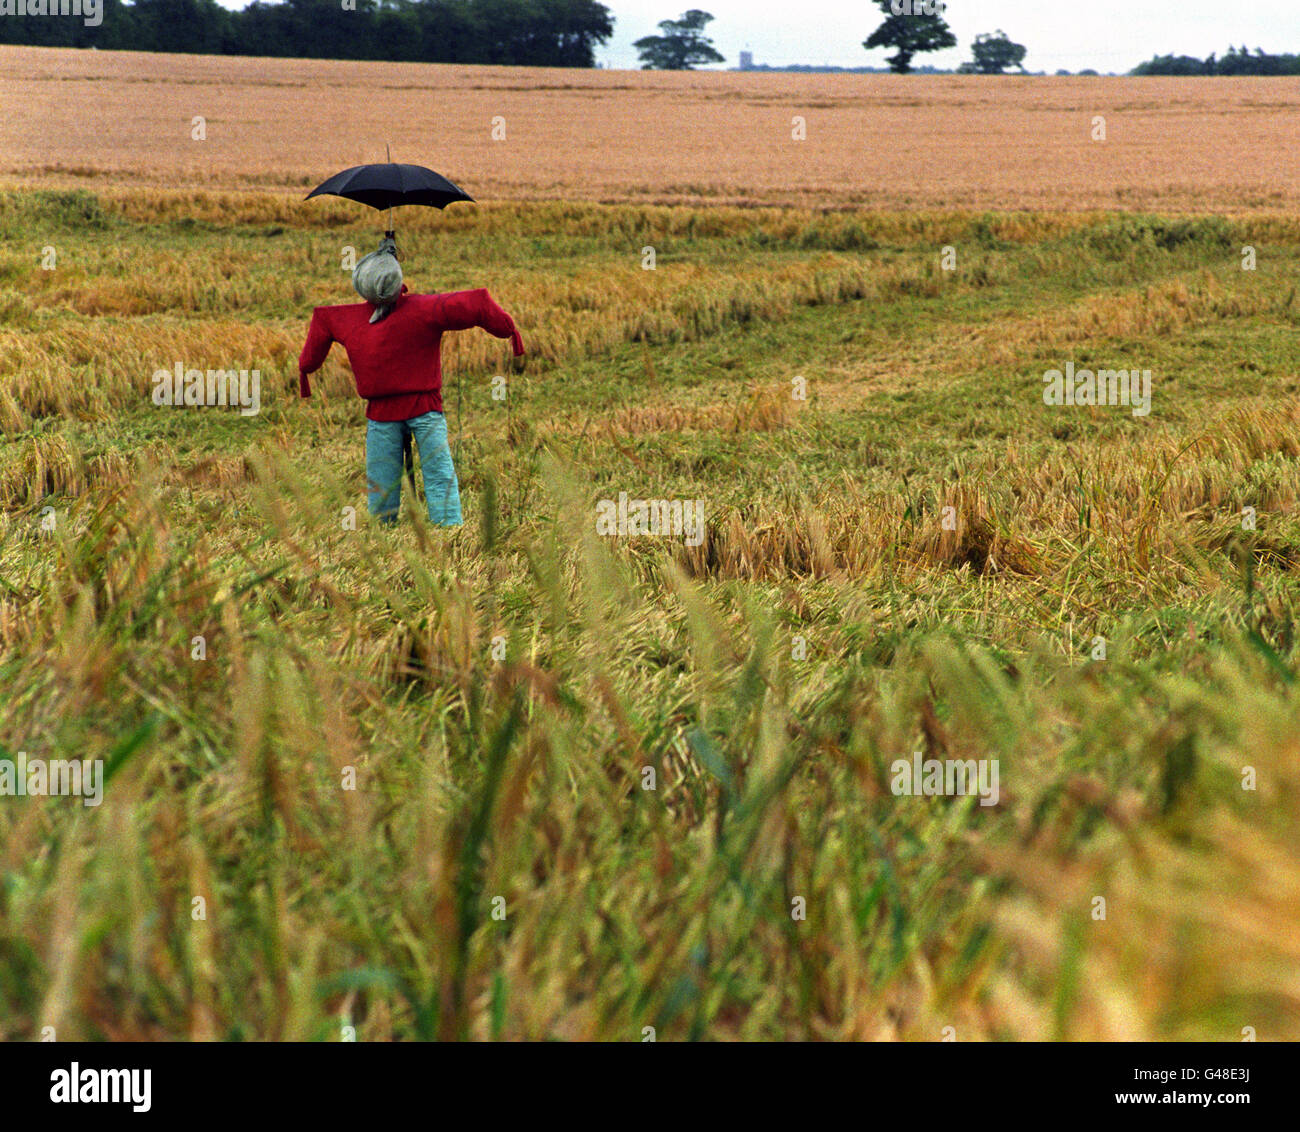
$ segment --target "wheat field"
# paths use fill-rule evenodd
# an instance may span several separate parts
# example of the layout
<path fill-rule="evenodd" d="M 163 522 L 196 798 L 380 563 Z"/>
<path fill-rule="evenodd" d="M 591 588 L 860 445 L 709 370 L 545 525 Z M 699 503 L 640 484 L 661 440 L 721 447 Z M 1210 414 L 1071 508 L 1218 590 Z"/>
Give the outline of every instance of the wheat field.
<path fill-rule="evenodd" d="M 66 187 L 109 181 L 165 187 L 308 188 L 339 168 L 383 159 L 387 142 L 395 159 L 427 164 L 473 187 L 475 198 L 967 209 L 1292 209 L 1300 198 L 1300 93 L 1291 79 L 1143 79 L 895 76 L 621 72 L 233 58 L 0 47 L 0 176 Z M 191 140 L 194 117 L 207 120 L 206 140 Z M 795 117 L 805 120 L 806 140 L 794 141 Z M 1105 142 L 1093 140 L 1097 117 L 1105 118 Z"/>
<path fill-rule="evenodd" d="M 1300 1037 L 1300 703 L 1296 625 L 1300 594 L 1300 221 L 1295 212 L 1293 90 L 1274 83 L 592 74 L 0 50 L 0 690 L 0 768 L 26 756 L 101 761 L 103 800 L 0 796 L 0 1039 L 189 1040 L 655 1040 L 1294 1040 Z M 438 166 L 483 203 L 398 214 L 412 290 L 487 286 L 520 323 L 530 361 L 498 400 L 503 344 L 476 332 L 448 340 L 446 401 L 467 519 L 463 529 L 432 530 L 408 496 L 396 530 L 365 515 L 364 410 L 337 348 L 301 402 L 295 364 L 313 305 L 351 301 L 342 252 L 374 243 L 382 218 L 348 202 L 299 199 L 335 168 L 375 157 L 387 127 L 396 157 Z M 175 365 L 259 370 L 259 413 L 155 406 L 150 375 Z M 1152 370 L 1151 409 L 1044 403 L 1044 372 L 1070 364 Z M 702 539 L 600 536 L 595 510 L 618 496 L 704 501 Z M 899 794 L 894 766 L 915 756 L 999 765 L 998 799 Z M 391 85 L 383 100 L 361 93 L 372 72 Z M 1108 143 L 1090 141 L 1093 114 L 1107 116 Z M 207 117 L 208 141 L 190 141 L 192 115 Z"/>

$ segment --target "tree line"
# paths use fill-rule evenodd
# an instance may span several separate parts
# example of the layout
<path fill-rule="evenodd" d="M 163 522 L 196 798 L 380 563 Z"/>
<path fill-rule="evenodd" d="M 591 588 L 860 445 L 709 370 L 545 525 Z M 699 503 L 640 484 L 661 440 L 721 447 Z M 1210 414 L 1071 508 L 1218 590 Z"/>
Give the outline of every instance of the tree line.
<path fill-rule="evenodd" d="M 1300 54 L 1267 54 L 1257 47 L 1253 54 L 1244 46 L 1240 50 L 1231 47 L 1222 57 L 1212 54 L 1204 60 L 1191 56 L 1164 55 L 1155 57 L 1134 69 L 1133 75 L 1156 76 L 1192 76 L 1196 75 L 1227 76 L 1253 75 L 1268 76 L 1289 76 L 1300 75 Z"/>
<path fill-rule="evenodd" d="M 0 19 L 0 43 L 205 54 L 573 67 L 594 67 L 596 47 L 613 35 L 613 13 L 597 0 L 285 0 L 273 4 L 257 0 L 241 11 L 229 11 L 213 0 L 103 0 L 102 24 L 90 28 L 80 18 L 33 15 Z"/>
<path fill-rule="evenodd" d="M 615 17 L 604 4 L 591 0 L 257 0 L 241 11 L 229 11 L 213 0 L 102 0 L 102 19 L 94 27 L 77 18 L 30 15 L 0 20 L 0 43 L 207 54 L 572 67 L 595 67 L 595 48 L 612 38 Z M 905 0 L 906 15 L 893 14 L 898 0 L 875 0 L 887 19 L 863 46 L 895 48 L 890 69 L 906 72 L 914 55 L 956 44 L 942 17 L 939 0 L 914 0 Z M 659 22 L 660 35 L 642 37 L 634 43 L 644 69 L 683 70 L 726 61 L 706 33 L 712 14 L 692 8 L 677 18 Z M 992 74 L 1020 64 L 1026 50 L 999 33 L 976 38 L 973 61 L 964 68 Z"/>

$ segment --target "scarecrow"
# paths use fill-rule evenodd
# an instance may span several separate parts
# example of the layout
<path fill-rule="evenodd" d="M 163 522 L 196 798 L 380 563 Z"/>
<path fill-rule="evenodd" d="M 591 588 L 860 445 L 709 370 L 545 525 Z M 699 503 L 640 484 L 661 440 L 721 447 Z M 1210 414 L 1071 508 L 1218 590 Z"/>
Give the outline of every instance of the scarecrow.
<path fill-rule="evenodd" d="M 514 322 L 485 289 L 439 294 L 410 294 L 405 284 L 391 219 L 391 207 L 404 202 L 442 207 L 454 200 L 472 200 L 449 181 L 423 167 L 387 164 L 348 169 L 320 185 L 310 196 L 331 193 L 390 210 L 390 227 L 376 250 L 356 263 L 351 280 L 363 302 L 315 308 L 299 363 L 300 395 L 311 397 L 309 378 L 323 363 L 333 343 L 343 344 L 352 368 L 358 394 L 367 401 L 366 463 L 369 512 L 386 525 L 397 522 L 404 469 L 411 474 L 411 443 L 418 447 L 429 522 L 450 528 L 462 524 L 458 482 L 448 439 L 442 399 L 441 338 L 446 332 L 478 328 L 512 343 L 515 358 L 524 356 L 524 345 Z"/>

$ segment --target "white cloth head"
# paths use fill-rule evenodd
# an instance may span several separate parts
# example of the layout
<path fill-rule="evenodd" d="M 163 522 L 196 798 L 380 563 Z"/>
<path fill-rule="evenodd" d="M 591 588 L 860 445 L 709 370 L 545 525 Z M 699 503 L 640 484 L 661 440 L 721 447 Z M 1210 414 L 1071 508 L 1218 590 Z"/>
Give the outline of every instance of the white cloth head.
<path fill-rule="evenodd" d="M 361 297 L 376 307 L 370 318 L 371 324 L 380 321 L 391 313 L 401 292 L 403 281 L 403 273 L 395 254 L 396 250 L 395 241 L 386 237 L 376 251 L 362 258 L 357 264 L 352 274 L 353 286 Z"/>

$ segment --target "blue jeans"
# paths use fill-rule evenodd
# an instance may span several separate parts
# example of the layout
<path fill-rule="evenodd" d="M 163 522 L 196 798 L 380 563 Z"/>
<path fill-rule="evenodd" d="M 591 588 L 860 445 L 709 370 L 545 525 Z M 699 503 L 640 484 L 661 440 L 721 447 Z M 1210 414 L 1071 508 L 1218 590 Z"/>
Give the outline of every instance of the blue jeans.
<path fill-rule="evenodd" d="M 412 436 L 418 447 L 429 519 L 436 526 L 459 526 L 462 522 L 458 482 L 447 440 L 446 420 L 441 412 L 432 411 L 405 421 L 368 421 L 366 445 L 366 468 L 368 483 L 368 509 L 383 524 L 395 524 L 400 508 L 404 442 Z"/>

